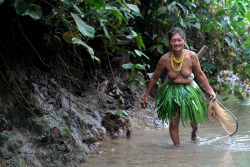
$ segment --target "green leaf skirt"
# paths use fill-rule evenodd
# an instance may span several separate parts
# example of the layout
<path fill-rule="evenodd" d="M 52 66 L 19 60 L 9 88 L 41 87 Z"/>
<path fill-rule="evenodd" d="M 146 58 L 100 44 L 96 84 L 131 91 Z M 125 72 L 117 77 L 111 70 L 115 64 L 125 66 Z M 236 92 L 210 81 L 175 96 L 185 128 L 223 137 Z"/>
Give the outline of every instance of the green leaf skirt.
<path fill-rule="evenodd" d="M 191 81 L 191 83 L 187 84 L 176 84 L 169 81 L 165 81 L 161 86 L 157 96 L 155 109 L 153 112 L 157 112 L 158 114 L 158 118 L 164 122 L 168 119 L 171 124 L 172 117 L 174 117 L 182 120 L 183 126 L 185 122 L 186 123 L 190 122 L 194 123 L 194 120 L 197 124 L 197 122 L 201 122 L 201 123 L 205 122 L 205 117 L 207 114 L 207 107 L 205 99 L 203 93 L 195 81 Z"/>

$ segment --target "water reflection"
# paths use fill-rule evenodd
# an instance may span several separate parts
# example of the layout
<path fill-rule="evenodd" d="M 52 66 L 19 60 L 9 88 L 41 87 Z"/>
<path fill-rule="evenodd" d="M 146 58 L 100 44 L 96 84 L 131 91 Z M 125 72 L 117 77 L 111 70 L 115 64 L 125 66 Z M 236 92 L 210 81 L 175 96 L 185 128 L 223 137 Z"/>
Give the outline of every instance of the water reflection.
<path fill-rule="evenodd" d="M 250 159 L 248 158 L 250 153 L 250 110 L 249 112 L 250 105 L 250 101 L 244 103 L 240 103 L 232 97 L 227 101 L 221 103 L 226 107 L 238 118 L 239 128 L 237 133 L 230 138 L 223 129 L 215 122 L 209 121 L 201 125 L 199 132 L 200 139 L 199 143 L 195 143 L 190 140 L 191 127 L 180 127 L 180 135 L 181 147 L 174 147 L 167 129 L 148 131 L 145 132 L 141 135 L 133 135 L 131 139 L 124 138 L 111 141 L 99 149 L 104 152 L 100 155 L 92 154 L 94 155 L 90 156 L 89 161 L 84 167 L 125 167 L 129 166 L 136 167 L 180 167 L 198 167 L 202 166 L 207 167 L 207 166 L 240 167 L 246 167 L 250 166 Z"/>

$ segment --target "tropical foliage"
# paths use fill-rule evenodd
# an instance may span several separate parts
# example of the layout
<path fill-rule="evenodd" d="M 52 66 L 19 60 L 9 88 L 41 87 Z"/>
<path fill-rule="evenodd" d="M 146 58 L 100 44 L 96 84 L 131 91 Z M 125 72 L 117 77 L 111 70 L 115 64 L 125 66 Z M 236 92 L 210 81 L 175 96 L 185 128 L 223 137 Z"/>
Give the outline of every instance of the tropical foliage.
<path fill-rule="evenodd" d="M 250 8 L 250 3 L 246 1 L 235 0 L 231 1 L 220 1 L 214 0 L 200 1 L 191 0 L 187 1 L 150 1 L 142 2 L 141 12 L 145 19 L 140 19 L 140 31 L 147 35 L 149 34 L 152 40 L 148 43 L 144 43 L 154 55 L 163 54 L 168 48 L 168 44 L 166 34 L 170 27 L 175 27 L 177 26 L 182 28 L 189 32 L 186 47 L 192 50 L 198 51 L 201 47 L 204 44 L 208 46 L 210 51 L 205 56 L 201 62 L 201 65 L 206 73 L 209 75 L 210 71 L 215 72 L 210 79 L 210 83 L 217 83 L 218 81 L 216 77 L 215 78 L 216 71 L 227 70 L 238 74 L 239 80 L 244 83 L 244 87 L 236 86 L 239 89 L 234 89 L 234 92 L 241 100 L 244 89 L 250 84 L 245 79 L 250 77 L 249 72 L 249 63 L 248 65 L 250 54 L 249 36 Z M 230 86 L 224 85 L 223 88 L 219 82 L 215 90 L 219 93 L 224 92 L 222 91 L 232 92 L 232 89 L 226 89 Z M 222 73 L 220 77 L 225 77 L 225 73 Z M 198 40 L 202 38 L 206 40 Z"/>
<path fill-rule="evenodd" d="M 14 5 L 17 14 L 21 16 L 30 17 L 36 20 L 42 19 L 45 23 L 55 18 L 54 26 L 64 25 L 65 31 L 60 32 L 64 40 L 71 45 L 72 43 L 83 46 L 89 54 L 92 59 L 100 65 L 103 57 L 96 55 L 95 41 L 102 44 L 105 57 L 111 57 L 117 54 L 117 52 L 127 52 L 129 56 L 133 58 L 131 63 L 122 65 L 124 68 L 132 70 L 132 81 L 138 81 L 135 74 L 142 76 L 148 77 L 147 72 L 151 72 L 154 68 L 148 69 L 150 66 L 155 67 L 155 59 L 169 50 L 167 35 L 167 31 L 172 27 L 180 27 L 186 31 L 188 36 L 186 47 L 197 52 L 204 44 L 209 47 L 209 51 L 205 54 L 200 63 L 204 70 L 209 76 L 210 83 L 218 84 L 215 88 L 218 94 L 224 91 L 230 93 L 233 91 L 226 85 L 222 86 L 218 81 L 216 75 L 218 74 L 222 78 L 226 76 L 226 73 L 220 74 L 220 70 L 228 70 L 238 74 L 239 80 L 238 85 L 242 82 L 244 86 L 236 86 L 234 93 L 241 99 L 242 95 L 249 84 L 246 80 L 250 78 L 250 67 L 249 63 L 250 53 L 250 39 L 249 35 L 250 27 L 250 3 L 245 0 L 204 0 L 200 1 L 196 0 L 189 0 L 185 1 L 179 0 L 149 0 L 145 1 L 133 0 L 58 0 L 49 1 L 43 0 L 15 0 Z M 45 8 L 40 6 L 47 6 L 52 10 L 44 12 Z M 0 0 L 0 5 L 3 5 L 4 0 Z"/>

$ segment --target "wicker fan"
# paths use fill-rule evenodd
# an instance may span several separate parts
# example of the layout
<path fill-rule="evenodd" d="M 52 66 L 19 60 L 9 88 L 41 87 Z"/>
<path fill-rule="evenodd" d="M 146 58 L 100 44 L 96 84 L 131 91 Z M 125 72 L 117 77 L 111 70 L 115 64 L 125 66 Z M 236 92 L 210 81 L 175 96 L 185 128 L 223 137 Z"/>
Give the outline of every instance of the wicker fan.
<path fill-rule="evenodd" d="M 237 132 L 238 126 L 237 118 L 227 109 L 219 102 L 216 100 L 212 101 L 210 101 L 208 111 L 208 115 L 209 119 L 214 120 L 216 120 L 224 129 L 228 134 L 230 136 L 234 135 Z"/>

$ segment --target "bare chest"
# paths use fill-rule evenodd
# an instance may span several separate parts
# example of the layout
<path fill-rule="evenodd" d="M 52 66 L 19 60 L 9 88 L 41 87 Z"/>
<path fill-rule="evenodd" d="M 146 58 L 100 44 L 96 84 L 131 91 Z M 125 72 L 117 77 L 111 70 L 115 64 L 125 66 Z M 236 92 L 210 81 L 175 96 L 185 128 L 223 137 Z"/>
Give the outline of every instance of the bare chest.
<path fill-rule="evenodd" d="M 189 77 L 191 75 L 192 71 L 192 63 L 191 59 L 189 55 L 185 55 L 183 62 L 182 67 L 180 71 L 175 71 L 172 66 L 171 64 L 171 60 L 170 56 L 168 57 L 166 61 L 166 65 L 167 75 L 169 79 L 173 80 L 177 78 L 181 78 L 185 79 Z M 178 68 L 179 64 L 175 63 L 173 63 L 174 67 L 177 68 Z"/>

